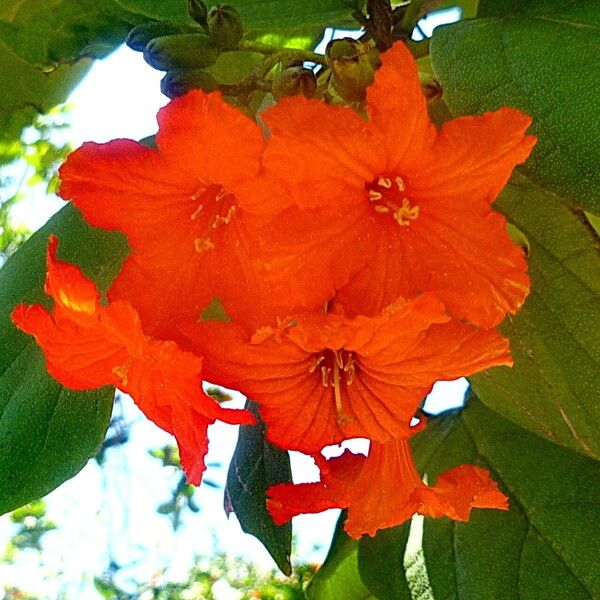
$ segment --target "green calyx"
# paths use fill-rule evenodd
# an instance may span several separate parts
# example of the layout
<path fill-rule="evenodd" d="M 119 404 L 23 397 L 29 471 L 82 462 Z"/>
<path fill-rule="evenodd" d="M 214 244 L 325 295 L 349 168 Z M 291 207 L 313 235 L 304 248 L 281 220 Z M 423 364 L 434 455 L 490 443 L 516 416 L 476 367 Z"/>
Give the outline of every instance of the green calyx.
<path fill-rule="evenodd" d="M 350 38 L 344 38 L 339 40 L 332 40 L 328 45 L 326 51 L 326 60 L 331 72 L 331 82 L 335 91 L 346 100 L 351 102 L 362 101 L 366 96 L 366 89 L 373 81 L 378 60 L 378 52 L 372 44 L 360 42 Z"/>
<path fill-rule="evenodd" d="M 226 4 L 213 6 L 209 11 L 207 17 L 207 22 L 210 35 L 216 46 L 221 50 L 233 50 L 238 49 L 242 40 L 244 33 L 243 25 L 239 14 L 233 6 Z"/>
<path fill-rule="evenodd" d="M 273 96 L 278 100 L 284 97 L 298 95 L 303 95 L 307 98 L 312 98 L 316 92 L 317 86 L 317 80 L 312 70 L 303 67 L 295 66 L 285 69 L 274 78 L 272 89 Z"/>

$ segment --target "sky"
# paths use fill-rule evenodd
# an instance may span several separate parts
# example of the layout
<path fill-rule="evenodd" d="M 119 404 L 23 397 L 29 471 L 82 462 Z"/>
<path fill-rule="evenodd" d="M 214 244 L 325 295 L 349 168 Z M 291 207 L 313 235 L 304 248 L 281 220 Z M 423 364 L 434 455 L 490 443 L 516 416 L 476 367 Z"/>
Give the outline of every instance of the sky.
<path fill-rule="evenodd" d="M 197 514 L 185 513 L 183 526 L 174 536 L 169 520 L 156 514 L 156 507 L 167 500 L 180 475 L 162 467 L 147 454 L 149 449 L 175 443 L 173 439 L 148 421 L 128 398 L 119 405 L 127 420 L 133 422 L 130 440 L 124 447 L 107 452 L 106 466 L 101 470 L 93 459 L 77 476 L 47 496 L 48 516 L 59 524 L 59 530 L 45 535 L 45 568 L 41 569 L 34 553 L 23 553 L 23 566 L 13 567 L 0 564 L 0 584 L 20 585 L 31 592 L 52 598 L 58 590 L 48 590 L 49 580 L 43 580 L 44 574 L 63 573 L 62 580 L 71 582 L 68 596 L 83 600 L 99 598 L 90 583 L 92 576 L 101 574 L 110 559 L 127 566 L 121 571 L 120 582 L 126 584 L 128 579 L 149 580 L 161 567 L 168 566 L 167 579 L 185 579 L 194 555 L 209 555 L 219 550 L 249 558 L 267 570 L 274 566 L 272 560 L 259 542 L 242 532 L 235 518 L 227 519 L 221 506 L 227 467 L 237 439 L 237 427 L 217 423 L 209 430 L 210 446 L 207 462 L 220 462 L 224 467 L 209 469 L 204 477 L 218 484 L 218 488 L 203 485 L 195 496 L 202 510 Z M 59 133 L 75 147 L 86 141 L 102 142 L 119 137 L 140 139 L 156 132 L 155 112 L 169 100 L 160 94 L 159 84 L 162 74 L 150 68 L 137 53 L 123 46 L 105 59 L 97 62 L 68 100 L 70 128 Z M 305 515 L 294 520 L 298 557 L 315 562 L 324 560 L 339 511 L 328 511 L 319 515 Z M 13 218 L 36 230 L 63 204 L 57 197 L 47 197 L 40 187 L 14 211 Z M 437 412 L 462 402 L 467 382 L 438 383 L 427 403 L 430 412 Z M 310 458 L 291 453 L 295 481 L 316 481 L 319 472 Z M 11 536 L 12 527 L 7 515 L 0 519 L 0 544 Z M 439 20 L 431 17 L 420 23 L 428 35 Z M 352 450 L 365 452 L 368 445 L 363 441 L 352 446 Z M 451 12 L 444 17 L 445 21 L 457 20 L 461 13 Z M 340 449 L 332 449 L 330 454 L 339 454 Z M 244 400 L 238 395 L 236 402 L 240 405 Z M 338 32 L 339 38 L 348 32 Z"/>

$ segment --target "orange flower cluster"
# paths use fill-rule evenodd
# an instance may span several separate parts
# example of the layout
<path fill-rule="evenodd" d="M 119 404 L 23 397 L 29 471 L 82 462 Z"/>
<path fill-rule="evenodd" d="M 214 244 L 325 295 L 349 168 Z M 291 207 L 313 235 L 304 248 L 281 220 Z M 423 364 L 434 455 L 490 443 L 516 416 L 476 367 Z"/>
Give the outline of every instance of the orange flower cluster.
<path fill-rule="evenodd" d="M 493 327 L 521 306 L 530 288 L 523 253 L 506 234 L 505 219 L 490 207 L 516 165 L 526 160 L 536 139 L 524 134 L 531 120 L 513 108 L 452 121 L 437 130 L 429 120 L 414 61 L 402 43 L 388 51 L 367 94 L 366 114 L 302 97 L 286 98 L 260 116 L 269 133 L 214 94 L 193 91 L 159 111 L 156 150 L 123 138 L 104 144 L 87 143 L 70 155 L 60 172 L 62 197 L 73 201 L 91 225 L 125 233 L 132 250 L 103 303 L 95 286 L 77 268 L 56 258 L 57 239 L 50 239 L 46 291 L 56 302 L 51 312 L 40 306 L 17 306 L 12 317 L 18 327 L 35 336 L 45 354 L 49 372 L 66 387 L 89 390 L 109 383 L 130 394 L 148 417 L 176 437 L 187 479 L 198 485 L 204 468 L 208 425 L 218 419 L 235 424 L 253 422 L 248 411 L 225 409 L 202 392 L 201 378 L 239 390 L 258 402 L 269 440 L 280 447 L 312 454 L 322 473 L 318 483 L 272 486 L 267 504 L 279 524 L 298 514 L 336 507 L 348 508 L 347 532 L 355 537 L 404 522 L 415 513 L 467 521 L 472 507 L 506 508 L 508 502 L 484 469 L 463 464 L 441 475 L 434 486 L 424 485 L 415 468 L 407 440 L 425 424 L 411 425 L 419 404 L 437 380 L 459 378 L 496 365 L 512 365 L 508 343 Z M 371 440 L 368 457 L 348 453 L 327 461 L 320 454 L 324 447 L 356 436 Z M 230 317 L 230 322 L 201 321 L 200 314 L 217 297 Z"/>

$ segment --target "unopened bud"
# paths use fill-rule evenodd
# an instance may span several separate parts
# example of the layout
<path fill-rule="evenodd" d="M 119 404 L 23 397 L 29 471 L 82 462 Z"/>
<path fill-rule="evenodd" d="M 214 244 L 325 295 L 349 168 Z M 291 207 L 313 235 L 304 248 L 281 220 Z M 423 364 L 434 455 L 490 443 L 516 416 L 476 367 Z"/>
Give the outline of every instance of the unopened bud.
<path fill-rule="evenodd" d="M 317 86 L 317 80 L 312 70 L 302 67 L 297 66 L 285 69 L 274 78 L 272 90 L 273 96 L 278 100 L 286 96 L 303 95 L 307 98 L 312 98 L 316 92 Z"/>
<path fill-rule="evenodd" d="M 148 43 L 156 38 L 177 34 L 198 32 L 201 30 L 195 26 L 189 25 L 183 25 L 161 21 L 149 21 L 140 24 L 132 29 L 126 39 L 127 46 L 136 51 L 142 52 Z"/>
<path fill-rule="evenodd" d="M 188 0 L 187 5 L 188 12 L 191 18 L 203 27 L 207 27 L 207 16 L 208 12 L 206 6 L 202 0 Z"/>
<path fill-rule="evenodd" d="M 326 60 L 332 74 L 332 82 L 336 92 L 349 101 L 359 101 L 364 99 L 366 95 L 366 88 L 372 83 L 375 73 L 373 49 L 371 45 L 360 42 L 351 38 L 344 38 L 337 40 L 333 40 L 327 45 L 326 54 Z"/>
<path fill-rule="evenodd" d="M 208 26 L 212 37 L 216 45 L 222 50 L 234 50 L 238 48 L 243 37 L 244 31 L 242 22 L 238 12 L 233 6 L 226 4 L 213 6 L 209 11 L 207 18 Z"/>
<path fill-rule="evenodd" d="M 149 65 L 158 70 L 167 71 L 174 69 L 190 69 L 207 67 L 215 63 L 219 55 L 218 51 L 213 42 L 208 36 L 201 33 L 195 34 L 184 34 L 167 36 L 154 39 L 147 45 L 144 51 L 144 58 Z"/>
<path fill-rule="evenodd" d="M 193 89 L 201 89 L 207 92 L 218 91 L 219 85 L 216 79 L 201 69 L 185 70 L 174 70 L 167 72 L 160 83 L 161 92 L 166 96 L 172 99 L 183 95 Z"/>

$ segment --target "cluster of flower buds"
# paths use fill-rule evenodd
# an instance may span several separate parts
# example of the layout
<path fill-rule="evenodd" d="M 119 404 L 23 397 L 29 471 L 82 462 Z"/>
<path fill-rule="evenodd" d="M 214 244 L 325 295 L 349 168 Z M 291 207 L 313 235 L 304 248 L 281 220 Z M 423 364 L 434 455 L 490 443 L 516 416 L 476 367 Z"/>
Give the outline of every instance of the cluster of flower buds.
<path fill-rule="evenodd" d="M 241 18 L 234 7 L 226 4 L 212 6 L 209 11 L 201 0 L 188 0 L 188 12 L 196 24 L 179 24 L 162 21 L 151 21 L 140 24 L 131 30 L 126 41 L 127 45 L 135 51 L 143 52 L 144 58 L 149 65 L 158 70 L 167 72 L 161 83 L 161 90 L 167 96 L 172 98 L 182 95 L 191 89 L 202 89 L 206 91 L 213 91 L 219 88 L 218 80 L 204 70 L 216 62 L 221 52 L 238 50 L 244 34 Z"/>

